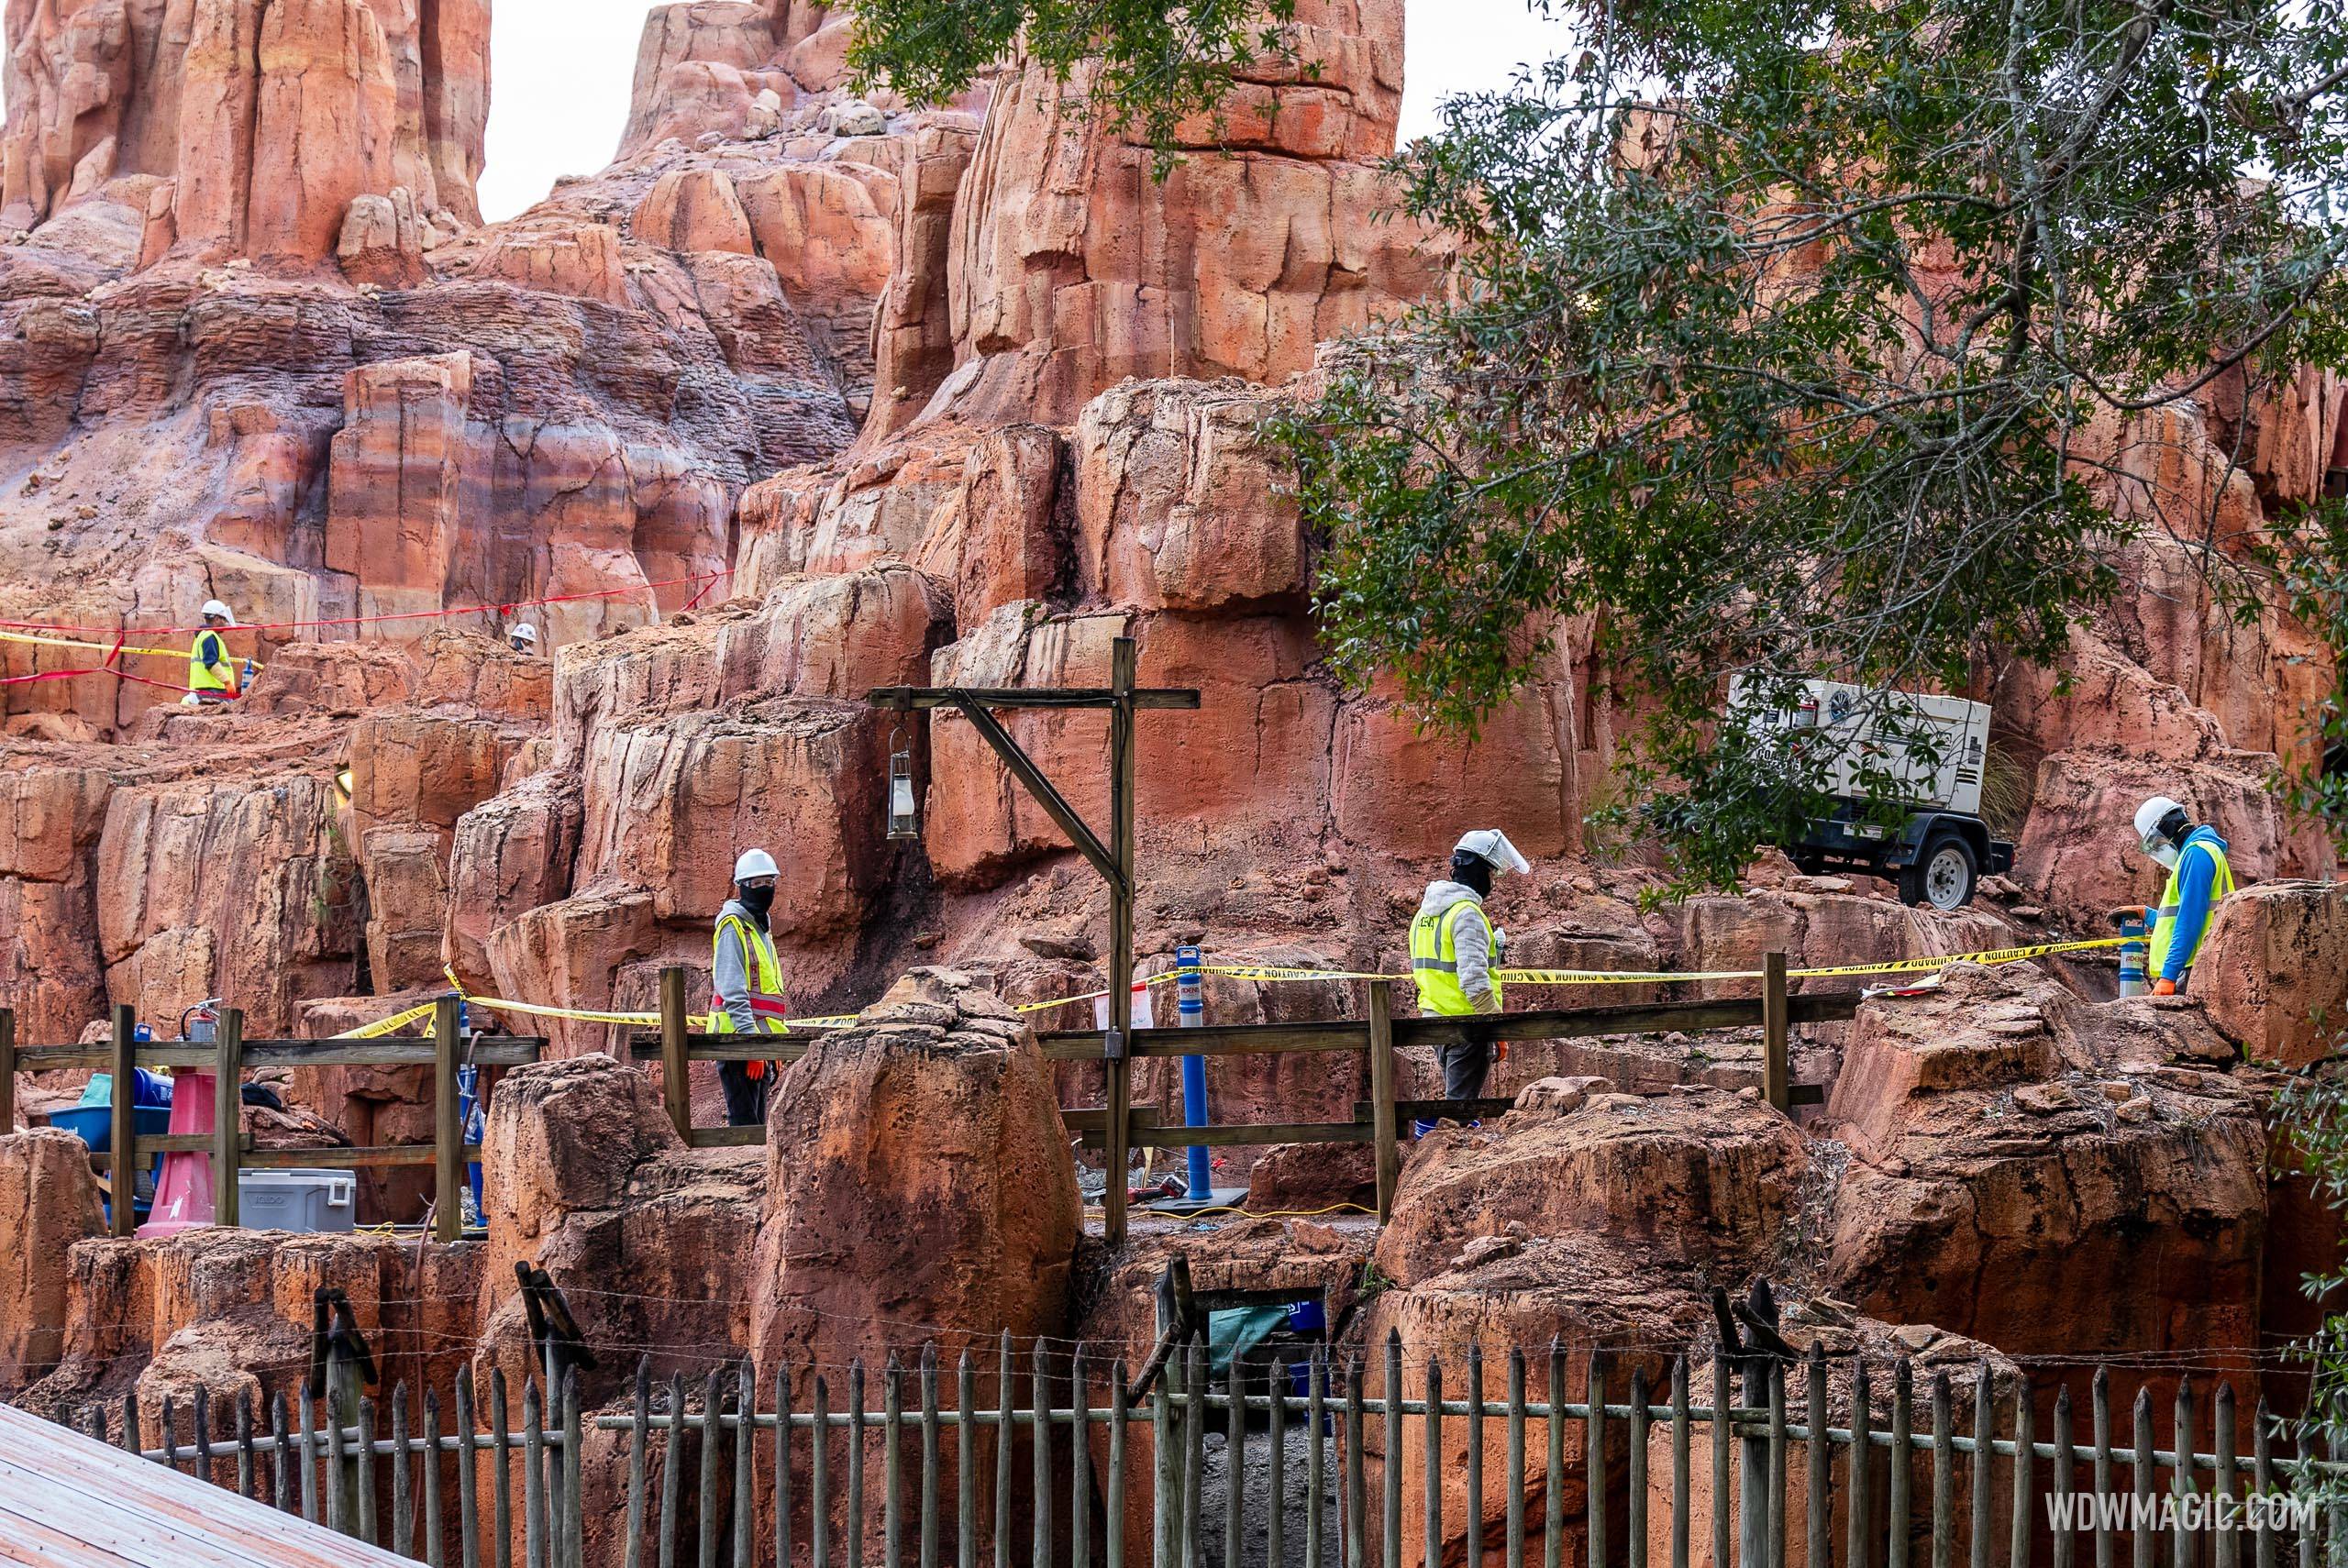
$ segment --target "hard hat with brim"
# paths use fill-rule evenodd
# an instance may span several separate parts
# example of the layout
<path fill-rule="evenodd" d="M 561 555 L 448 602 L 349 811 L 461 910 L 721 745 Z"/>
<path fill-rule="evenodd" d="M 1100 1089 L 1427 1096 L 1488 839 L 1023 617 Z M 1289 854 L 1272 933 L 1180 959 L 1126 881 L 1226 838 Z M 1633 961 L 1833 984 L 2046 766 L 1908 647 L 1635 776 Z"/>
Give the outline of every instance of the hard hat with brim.
<path fill-rule="evenodd" d="M 744 851 L 738 857 L 734 869 L 734 881 L 738 884 L 760 878 L 773 878 L 779 876 L 779 867 L 771 856 L 760 847 Z"/>
<path fill-rule="evenodd" d="M 218 618 L 234 625 L 234 617 L 232 613 L 225 603 L 216 600 L 205 602 L 200 613 L 201 617 L 206 619 Z"/>

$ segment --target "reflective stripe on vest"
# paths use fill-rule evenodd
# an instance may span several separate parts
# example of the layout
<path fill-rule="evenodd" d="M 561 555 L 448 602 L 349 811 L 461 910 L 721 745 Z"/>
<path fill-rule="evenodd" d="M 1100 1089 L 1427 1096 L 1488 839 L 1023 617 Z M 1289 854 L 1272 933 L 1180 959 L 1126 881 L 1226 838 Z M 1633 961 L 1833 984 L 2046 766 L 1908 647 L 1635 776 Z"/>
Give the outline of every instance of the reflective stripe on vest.
<path fill-rule="evenodd" d="M 189 657 L 188 690 L 193 691 L 229 691 L 235 689 L 233 668 L 224 643 L 216 631 L 206 629 L 199 634 L 191 646 Z M 215 673 L 215 666 L 229 668 L 227 678 Z"/>
<path fill-rule="evenodd" d="M 1469 1015 L 1476 1010 L 1458 982 L 1454 915 L 1464 907 L 1484 924 L 1489 955 L 1492 944 L 1490 921 L 1478 900 L 1464 898 L 1433 913 L 1423 912 L 1412 921 L 1410 935 L 1412 971 L 1422 1012 L 1445 1016 Z M 1502 990 L 1497 979 L 1488 981 L 1496 1004 L 1500 1001 Z M 1497 966 L 1497 955 L 1491 955 L 1493 965 Z"/>
<path fill-rule="evenodd" d="M 2193 949 L 2187 954 L 2184 966 L 2189 969 L 2213 922 L 2218 904 L 2236 889 L 2227 856 L 2215 838 L 2199 836 L 2205 830 L 2199 830 L 2187 841 L 2170 875 L 2151 935 L 2146 974 L 2154 978 L 2163 977 L 2181 903 L 2182 877 L 2186 856 L 2198 849 L 2210 856 L 2214 867 L 2210 893 L 2210 908 L 2194 940 Z"/>
<path fill-rule="evenodd" d="M 737 915 L 722 915 L 714 933 L 713 974 L 715 968 L 715 956 L 730 927 L 742 946 L 745 972 L 753 988 L 747 1001 L 762 1032 L 787 1035 L 787 1010 L 781 974 L 770 935 L 757 930 Z M 713 994 L 713 1032 L 734 1033 L 733 1022 L 722 997 Z"/>

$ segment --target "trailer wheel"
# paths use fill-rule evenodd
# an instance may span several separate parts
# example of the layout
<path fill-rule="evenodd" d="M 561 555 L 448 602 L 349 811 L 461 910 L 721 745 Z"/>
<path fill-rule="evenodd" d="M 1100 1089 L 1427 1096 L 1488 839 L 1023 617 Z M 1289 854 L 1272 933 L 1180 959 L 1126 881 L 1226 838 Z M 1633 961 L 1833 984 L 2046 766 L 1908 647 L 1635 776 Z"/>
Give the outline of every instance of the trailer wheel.
<path fill-rule="evenodd" d="M 1953 911 L 1971 902 L 1977 884 L 1977 863 L 1973 851 L 1961 836 L 1944 833 L 1929 841 L 1916 861 L 1900 872 L 1899 886 L 1901 901 L 1911 906 L 1926 905 L 1945 912 Z"/>

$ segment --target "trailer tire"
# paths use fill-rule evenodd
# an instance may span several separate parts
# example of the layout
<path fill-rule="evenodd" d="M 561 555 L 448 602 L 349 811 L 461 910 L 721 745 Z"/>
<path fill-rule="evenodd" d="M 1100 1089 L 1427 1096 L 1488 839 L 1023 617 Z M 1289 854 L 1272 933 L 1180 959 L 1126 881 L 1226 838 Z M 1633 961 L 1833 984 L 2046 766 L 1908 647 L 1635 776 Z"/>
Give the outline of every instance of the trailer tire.
<path fill-rule="evenodd" d="M 1932 836 L 1915 860 L 1899 873 L 1899 889 L 1901 902 L 1912 906 L 1927 906 L 1948 913 L 1970 904 L 1977 884 L 1978 862 L 1975 851 L 1960 834 L 1944 832 Z"/>

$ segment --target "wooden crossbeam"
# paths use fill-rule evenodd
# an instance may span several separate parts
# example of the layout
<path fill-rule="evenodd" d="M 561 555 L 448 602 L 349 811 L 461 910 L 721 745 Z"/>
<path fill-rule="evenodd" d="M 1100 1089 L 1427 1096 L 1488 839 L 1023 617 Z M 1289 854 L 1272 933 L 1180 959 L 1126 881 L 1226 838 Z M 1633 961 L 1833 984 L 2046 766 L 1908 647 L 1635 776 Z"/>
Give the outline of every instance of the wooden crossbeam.
<path fill-rule="evenodd" d="M 970 701 L 991 709 L 1059 710 L 1113 707 L 1127 697 L 1135 708 L 1145 710 L 1199 710 L 1202 693 L 1192 689 L 1135 689 L 1123 696 L 1112 689 L 929 688 L 875 688 L 868 693 L 867 702 L 879 709 L 903 712 L 958 706 Z"/>

